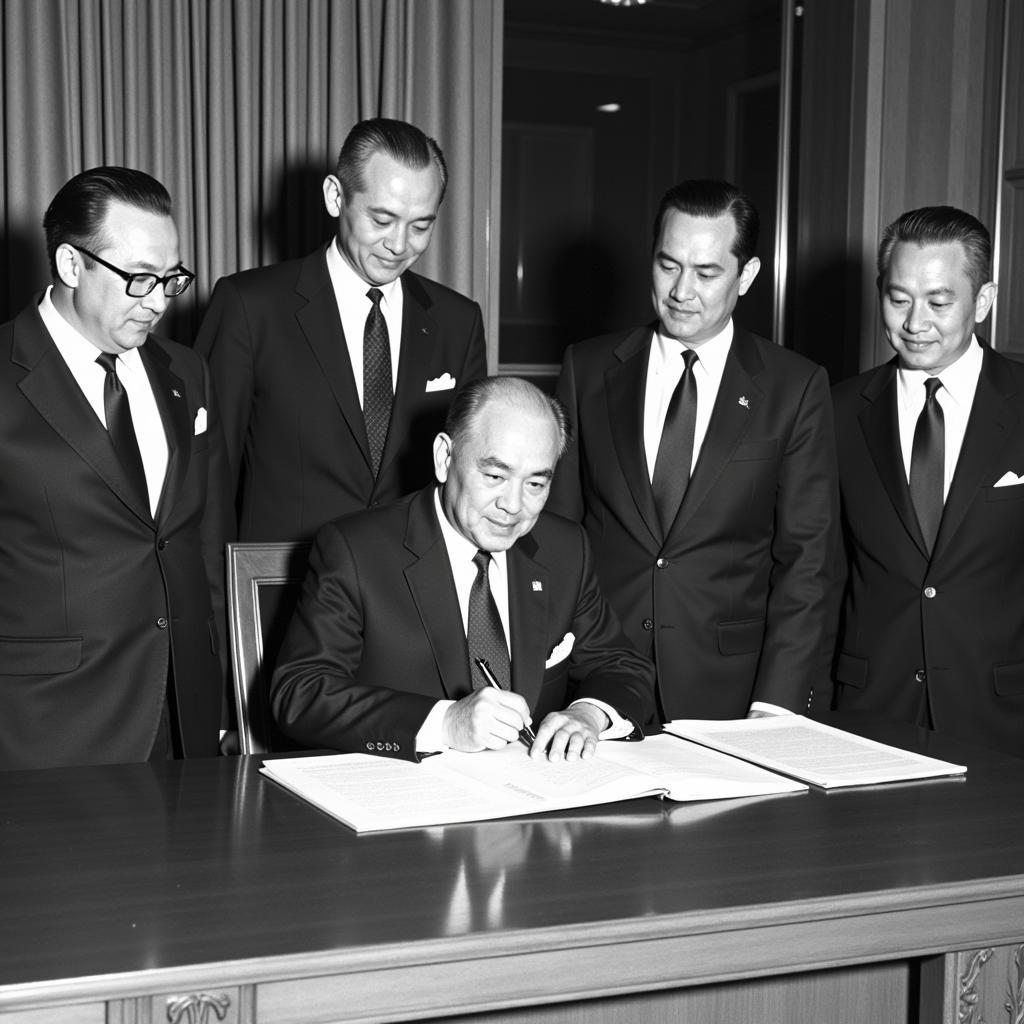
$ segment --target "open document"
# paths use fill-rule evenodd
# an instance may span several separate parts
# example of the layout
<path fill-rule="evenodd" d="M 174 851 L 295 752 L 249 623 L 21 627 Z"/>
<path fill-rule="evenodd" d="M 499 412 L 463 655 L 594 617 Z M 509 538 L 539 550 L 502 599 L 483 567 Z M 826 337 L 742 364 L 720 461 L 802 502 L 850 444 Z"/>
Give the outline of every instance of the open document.
<path fill-rule="evenodd" d="M 700 746 L 662 734 L 636 743 L 600 742 L 596 756 L 584 761 L 554 763 L 530 758 L 518 742 L 500 750 L 469 753 L 449 751 L 418 763 L 358 754 L 266 759 L 260 772 L 359 832 L 377 831 L 500 818 L 595 805 L 648 796 L 690 801 L 757 796 L 806 790 L 808 786 Z"/>
<path fill-rule="evenodd" d="M 867 739 L 796 715 L 724 721 L 674 720 L 664 727 L 667 732 L 766 768 L 824 788 L 855 786 L 964 774 L 967 767 L 939 760 Z"/>

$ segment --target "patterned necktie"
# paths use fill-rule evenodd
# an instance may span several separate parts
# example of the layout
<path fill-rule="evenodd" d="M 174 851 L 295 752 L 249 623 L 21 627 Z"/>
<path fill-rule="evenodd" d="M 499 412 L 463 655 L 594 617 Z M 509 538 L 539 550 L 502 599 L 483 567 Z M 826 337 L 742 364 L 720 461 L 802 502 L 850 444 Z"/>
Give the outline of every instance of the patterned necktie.
<path fill-rule="evenodd" d="M 480 658 L 486 660 L 492 673 L 503 689 L 510 689 L 510 658 L 499 614 L 490 589 L 488 573 L 491 556 L 487 551 L 478 550 L 472 560 L 478 569 L 470 592 L 467 628 L 467 643 L 474 690 L 487 685 L 482 675 L 476 668 L 473 659 Z"/>
<path fill-rule="evenodd" d="M 684 347 L 682 354 L 685 364 L 684 371 L 670 399 L 658 451 L 652 482 L 655 501 L 663 531 L 667 534 L 676 516 L 688 485 L 693 456 L 697 409 L 697 388 L 693 367 L 698 358 L 696 351 Z"/>
<path fill-rule="evenodd" d="M 116 353 L 103 352 L 94 361 L 106 371 L 104 386 L 104 408 L 107 430 L 120 462 L 136 492 L 144 501 L 145 507 L 149 509 L 149 497 L 143 463 L 135 431 L 128 397 L 116 373 Z"/>
<path fill-rule="evenodd" d="M 915 428 L 912 449 L 909 484 L 912 500 L 929 552 L 933 549 L 943 511 L 944 455 L 944 417 L 936 392 L 942 385 L 938 378 L 930 377 L 925 381 L 926 399 Z"/>
<path fill-rule="evenodd" d="M 388 328 L 380 306 L 383 292 L 378 288 L 370 288 L 367 293 L 372 303 L 364 328 L 363 369 L 363 407 L 367 436 L 374 475 L 378 474 L 389 425 L 393 400 L 392 369 Z"/>

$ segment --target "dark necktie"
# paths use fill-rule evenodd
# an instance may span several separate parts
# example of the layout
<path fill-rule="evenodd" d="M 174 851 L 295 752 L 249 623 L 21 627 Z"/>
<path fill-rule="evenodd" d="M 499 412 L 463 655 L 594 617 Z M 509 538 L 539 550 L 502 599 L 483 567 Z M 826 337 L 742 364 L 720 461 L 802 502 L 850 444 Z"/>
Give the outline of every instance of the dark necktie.
<path fill-rule="evenodd" d="M 929 551 L 933 548 L 943 511 L 944 455 L 944 416 L 936 394 L 942 383 L 937 377 L 930 377 L 925 381 L 926 399 L 915 428 L 912 448 L 910 472 L 910 490 L 917 517 Z"/>
<path fill-rule="evenodd" d="M 382 292 L 377 288 L 370 288 L 367 293 L 372 303 L 364 328 L 363 371 L 363 407 L 367 436 L 374 475 L 378 473 L 389 425 L 393 399 L 392 373 L 389 336 L 386 322 L 380 307 Z"/>
<path fill-rule="evenodd" d="M 658 450 L 652 482 L 655 501 L 663 531 L 667 534 L 675 518 L 688 485 L 693 456 L 697 409 L 697 389 L 693 367 L 698 357 L 695 351 L 684 348 L 682 354 L 685 364 L 683 373 L 670 399 Z"/>
<path fill-rule="evenodd" d="M 103 352 L 95 360 L 106 372 L 104 387 L 104 409 L 108 433 L 124 470 L 139 496 L 144 499 L 145 506 L 149 509 L 149 499 L 144 468 L 132 418 L 129 399 L 116 373 L 116 353 Z"/>
<path fill-rule="evenodd" d="M 479 689 L 486 684 L 482 675 L 476 668 L 473 659 L 478 658 L 486 660 L 492 673 L 503 689 L 510 689 L 510 659 L 503 628 L 489 585 L 488 571 L 491 555 L 479 549 L 473 559 L 478 570 L 470 592 L 467 628 L 467 643 L 474 689 Z"/>

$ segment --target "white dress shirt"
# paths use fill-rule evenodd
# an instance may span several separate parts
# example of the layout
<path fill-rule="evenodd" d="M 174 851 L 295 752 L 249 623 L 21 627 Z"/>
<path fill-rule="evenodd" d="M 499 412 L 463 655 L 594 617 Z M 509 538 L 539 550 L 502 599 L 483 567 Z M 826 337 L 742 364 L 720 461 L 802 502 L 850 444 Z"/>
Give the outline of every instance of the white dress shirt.
<path fill-rule="evenodd" d="M 366 319 L 373 305 L 366 293 L 373 287 L 361 279 L 339 252 L 336 239 L 327 247 L 327 266 L 339 311 L 360 404 L 363 405 L 363 347 Z M 397 380 L 404 300 L 400 278 L 386 285 L 378 286 L 382 293 L 381 308 L 388 330 L 391 359 L 392 385 L 393 393 L 397 385 Z"/>
<path fill-rule="evenodd" d="M 644 440 L 649 479 L 653 478 L 661 437 L 670 399 L 686 367 L 682 355 L 685 345 L 656 331 L 649 352 L 644 409 Z M 705 437 L 733 338 L 733 324 L 731 319 L 719 334 L 695 347 L 698 358 L 693 368 L 694 379 L 697 387 L 697 408 L 691 473 L 696 463 Z"/>
<path fill-rule="evenodd" d="M 925 371 L 900 367 L 898 371 L 898 419 L 901 449 L 908 483 L 915 429 L 926 398 L 924 385 L 929 376 L 937 376 L 943 385 L 936 392 L 936 398 L 943 412 L 945 438 L 944 459 L 943 500 L 947 497 L 962 446 L 983 362 L 983 351 L 975 336 L 970 345 L 956 361 L 936 375 L 930 375 Z"/>
<path fill-rule="evenodd" d="M 162 491 L 168 463 L 168 445 L 163 423 L 138 348 L 117 353 L 115 367 L 118 378 L 128 396 L 132 419 L 145 473 L 151 514 L 155 516 Z M 82 392 L 106 430 L 104 395 L 106 372 L 95 360 L 101 351 L 66 321 L 53 304 L 49 285 L 38 308 L 43 323 Z"/>
<path fill-rule="evenodd" d="M 440 502 L 440 488 L 434 493 L 434 506 L 448 555 L 459 603 L 464 633 L 468 627 L 470 593 L 477 574 L 477 568 L 473 560 L 478 548 L 454 528 L 445 515 Z M 511 660 L 507 558 L 507 551 L 496 551 L 491 553 L 488 571 L 488 583 L 500 618 Z M 456 701 L 443 699 L 436 703 L 418 731 L 416 738 L 416 751 L 434 751 L 447 749 L 443 736 L 443 721 L 445 712 Z M 581 698 L 574 703 L 591 703 L 606 713 L 611 725 L 599 735 L 603 739 L 623 738 L 632 732 L 633 725 L 604 702 L 588 698 Z"/>

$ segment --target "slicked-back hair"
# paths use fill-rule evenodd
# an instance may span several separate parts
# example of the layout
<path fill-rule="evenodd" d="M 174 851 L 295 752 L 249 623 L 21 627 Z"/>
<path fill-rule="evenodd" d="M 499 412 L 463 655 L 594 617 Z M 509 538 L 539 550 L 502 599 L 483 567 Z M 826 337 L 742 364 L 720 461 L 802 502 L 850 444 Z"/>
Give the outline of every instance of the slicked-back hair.
<path fill-rule="evenodd" d="M 963 248 L 966 273 L 976 297 L 981 287 L 991 280 L 992 243 L 990 233 L 978 219 L 962 210 L 949 206 L 930 206 L 906 212 L 885 228 L 878 250 L 877 265 L 879 286 L 883 284 L 888 273 L 894 248 L 897 243 L 912 243 L 920 246 L 959 243 Z"/>
<path fill-rule="evenodd" d="M 384 153 L 399 163 L 414 170 L 421 170 L 433 164 L 438 169 L 441 185 L 440 201 L 444 199 L 448 178 L 448 171 L 442 151 L 438 143 L 413 125 L 403 121 L 384 118 L 374 118 L 359 122 L 351 129 L 340 150 L 335 173 L 341 185 L 345 202 L 351 202 L 353 196 L 366 190 L 365 166 L 375 153 Z"/>
<path fill-rule="evenodd" d="M 64 184 L 50 203 L 42 222 L 46 237 L 47 252 L 52 276 L 57 277 L 55 254 L 60 245 L 66 243 L 95 251 L 102 249 L 107 243 L 102 230 L 108 209 L 113 202 L 121 202 L 148 212 L 164 216 L 172 216 L 172 200 L 165 187 L 153 177 L 143 171 L 117 166 L 104 166 L 83 171 Z M 88 257 L 82 257 L 90 267 L 93 261 Z"/>
<path fill-rule="evenodd" d="M 502 402 L 513 408 L 539 415 L 548 414 L 553 418 L 558 434 L 557 458 L 561 459 L 571 442 L 571 429 L 566 411 L 561 402 L 524 379 L 511 376 L 489 376 L 472 381 L 460 390 L 450 406 L 444 430 L 451 439 L 454 451 L 472 432 L 485 407 L 492 402 Z"/>
<path fill-rule="evenodd" d="M 719 217 L 727 213 L 732 217 L 736 227 L 736 235 L 731 251 L 738 261 L 740 270 L 755 255 L 759 237 L 760 223 L 759 214 L 751 199 L 736 186 L 728 182 L 711 179 L 690 179 L 679 183 L 668 190 L 662 198 L 653 224 L 653 247 L 657 246 L 665 216 L 672 209 L 691 216 L 710 219 Z"/>

